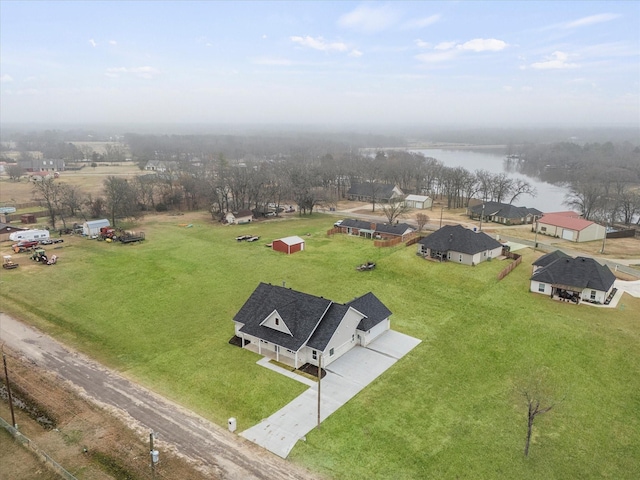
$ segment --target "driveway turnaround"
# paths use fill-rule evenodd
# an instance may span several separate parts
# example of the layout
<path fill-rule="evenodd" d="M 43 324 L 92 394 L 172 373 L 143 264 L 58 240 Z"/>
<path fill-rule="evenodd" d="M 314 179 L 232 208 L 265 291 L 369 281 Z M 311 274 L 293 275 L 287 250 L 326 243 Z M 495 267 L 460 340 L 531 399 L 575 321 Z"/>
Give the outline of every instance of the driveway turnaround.
<path fill-rule="evenodd" d="M 325 369 L 327 374 L 321 381 L 321 395 L 320 418 L 322 422 L 420 343 L 418 339 L 390 330 L 366 347 L 357 346 L 332 363 Z M 285 459 L 297 442 L 316 426 L 318 421 L 318 385 L 315 384 L 283 408 L 253 427 L 243 431 L 240 435 Z"/>

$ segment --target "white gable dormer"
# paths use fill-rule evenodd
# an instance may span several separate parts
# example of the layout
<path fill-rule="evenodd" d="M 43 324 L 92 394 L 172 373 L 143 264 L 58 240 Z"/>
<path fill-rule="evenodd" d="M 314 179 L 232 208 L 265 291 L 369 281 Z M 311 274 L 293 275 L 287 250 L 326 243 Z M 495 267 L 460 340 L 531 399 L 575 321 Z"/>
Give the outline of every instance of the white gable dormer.
<path fill-rule="evenodd" d="M 260 325 L 271 328 L 278 331 L 285 333 L 293 337 L 293 335 L 283 320 L 281 315 L 279 314 L 277 310 L 275 310 L 263 320 Z"/>

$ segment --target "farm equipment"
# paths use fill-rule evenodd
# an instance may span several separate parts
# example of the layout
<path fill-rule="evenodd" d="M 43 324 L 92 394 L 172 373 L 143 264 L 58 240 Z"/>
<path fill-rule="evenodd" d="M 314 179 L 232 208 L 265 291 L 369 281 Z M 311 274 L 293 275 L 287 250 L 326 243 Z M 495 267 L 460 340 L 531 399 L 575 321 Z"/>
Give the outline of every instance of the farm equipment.
<path fill-rule="evenodd" d="M 10 255 L 6 255 L 4 256 L 3 257 L 3 268 L 8 269 L 13 269 L 18 267 L 19 265 L 18 264 L 13 262 L 11 257 Z"/>
<path fill-rule="evenodd" d="M 49 260 L 44 249 L 40 248 L 36 248 L 30 257 L 31 260 L 45 264 L 47 264 L 48 260 Z"/>
<path fill-rule="evenodd" d="M 356 270 L 361 271 L 366 271 L 373 270 L 376 266 L 376 264 L 372 262 L 368 262 L 366 263 L 361 265 L 357 267 L 356 266 Z"/>
<path fill-rule="evenodd" d="M 101 227 L 100 229 L 99 238 L 103 240 L 109 239 L 113 240 L 117 240 L 118 238 L 123 232 L 113 227 Z"/>
<path fill-rule="evenodd" d="M 145 236 L 144 232 L 125 232 L 119 236 L 118 239 L 121 243 L 131 243 L 143 241 L 145 240 Z"/>

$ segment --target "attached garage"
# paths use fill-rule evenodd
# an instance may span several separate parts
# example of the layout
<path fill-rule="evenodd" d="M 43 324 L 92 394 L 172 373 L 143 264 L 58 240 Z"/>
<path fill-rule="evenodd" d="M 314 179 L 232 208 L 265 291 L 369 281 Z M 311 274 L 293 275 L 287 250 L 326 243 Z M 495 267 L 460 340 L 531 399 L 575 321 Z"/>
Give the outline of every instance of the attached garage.
<path fill-rule="evenodd" d="M 304 245 L 305 243 L 303 239 L 297 236 L 291 236 L 276 240 L 272 242 L 272 246 L 273 250 L 278 251 L 289 254 L 304 250 Z"/>

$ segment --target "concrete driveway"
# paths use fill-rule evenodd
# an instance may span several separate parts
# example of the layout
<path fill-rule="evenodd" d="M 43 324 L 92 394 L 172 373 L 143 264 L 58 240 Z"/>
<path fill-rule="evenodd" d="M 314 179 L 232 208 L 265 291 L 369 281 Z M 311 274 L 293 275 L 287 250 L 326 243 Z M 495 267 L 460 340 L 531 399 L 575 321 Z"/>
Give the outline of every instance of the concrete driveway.
<path fill-rule="evenodd" d="M 355 347 L 325 368 L 328 374 L 321 380 L 321 397 L 320 418 L 322 422 L 420 343 L 418 339 L 393 331 L 388 331 L 366 347 Z M 285 459 L 298 441 L 317 426 L 318 414 L 318 385 L 315 384 L 287 405 L 255 426 L 243 431 L 240 435 Z"/>

